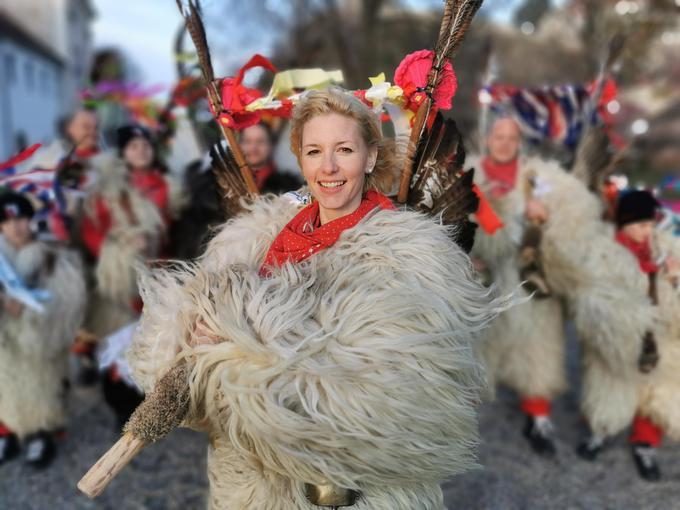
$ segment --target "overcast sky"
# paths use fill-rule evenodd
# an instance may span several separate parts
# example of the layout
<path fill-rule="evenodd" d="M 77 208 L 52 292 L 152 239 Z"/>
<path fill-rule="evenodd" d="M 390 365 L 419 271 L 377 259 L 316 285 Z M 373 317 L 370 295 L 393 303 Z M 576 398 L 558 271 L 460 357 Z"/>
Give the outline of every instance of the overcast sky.
<path fill-rule="evenodd" d="M 114 46 L 120 48 L 138 69 L 142 83 L 148 86 L 161 85 L 169 88 L 176 79 L 175 65 L 172 53 L 173 37 L 182 21 L 174 0 L 139 0 L 133 3 L 116 0 L 93 0 L 97 15 L 94 25 L 95 47 Z M 228 58 L 220 58 L 223 52 L 213 52 L 215 70 L 218 75 L 224 75 L 233 71 L 250 56 L 257 52 L 267 55 L 274 41 L 272 31 L 265 31 L 256 38 L 250 37 L 244 42 L 247 34 L 238 34 L 239 23 L 230 23 L 230 29 L 235 31 L 233 35 L 234 47 L 228 52 Z M 515 6 L 520 2 L 516 0 L 491 0 L 486 2 L 492 17 L 500 21 L 507 21 Z M 209 36 L 213 27 L 218 24 L 217 15 L 223 15 L 222 7 L 225 3 L 220 0 L 202 0 L 204 12 L 213 14 L 208 30 Z M 409 4 L 416 5 L 423 3 L 423 0 L 407 0 Z M 433 4 L 432 0 L 424 0 L 426 4 Z M 247 30 L 252 30 L 253 25 L 249 24 Z"/>

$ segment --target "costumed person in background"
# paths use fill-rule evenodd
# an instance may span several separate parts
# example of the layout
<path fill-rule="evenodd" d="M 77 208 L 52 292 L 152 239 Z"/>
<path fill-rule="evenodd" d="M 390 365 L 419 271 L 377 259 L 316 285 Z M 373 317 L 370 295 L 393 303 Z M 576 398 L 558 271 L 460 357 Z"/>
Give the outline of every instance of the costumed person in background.
<path fill-rule="evenodd" d="M 152 133 L 147 129 L 139 125 L 130 125 L 119 128 L 117 132 L 119 155 L 128 167 L 130 185 L 138 191 L 146 198 L 155 204 L 167 227 L 173 219 L 177 217 L 182 204 L 182 199 L 180 187 L 168 174 L 167 168 L 159 158 L 157 148 Z"/>
<path fill-rule="evenodd" d="M 81 264 L 77 254 L 34 240 L 29 224 L 34 212 L 31 203 L 22 195 L 8 191 L 0 196 L 0 274 L 2 281 L 0 332 L 0 464 L 20 453 L 20 442 L 24 446 L 26 463 L 36 467 L 45 467 L 56 454 L 55 437 L 63 428 L 65 424 L 69 348 L 82 321 L 86 296 Z"/>
<path fill-rule="evenodd" d="M 100 139 L 99 124 L 96 112 L 85 107 L 76 110 L 59 124 L 59 130 L 61 137 L 50 144 L 42 147 L 18 167 L 18 172 L 39 169 L 49 170 L 58 169 L 58 179 L 63 188 L 70 188 L 80 190 L 87 187 L 91 178 L 94 174 L 93 163 L 101 152 L 99 143 Z M 46 220 L 37 223 L 38 234 L 66 242 L 72 242 L 77 235 L 73 230 L 74 224 L 68 220 L 78 216 L 80 206 L 79 193 L 66 193 L 64 197 L 63 212 L 49 215 Z"/>
<path fill-rule="evenodd" d="M 130 187 L 138 192 L 144 198 L 154 204 L 166 227 L 177 213 L 180 194 L 177 186 L 165 174 L 165 167 L 158 157 L 151 132 L 140 125 L 131 125 L 118 128 L 117 136 L 119 154 L 128 169 L 127 179 Z M 124 327 L 112 334 L 100 349 L 100 369 L 105 370 L 106 374 L 102 381 L 105 400 L 112 408 L 116 416 L 116 426 L 121 427 L 143 398 L 143 394 L 129 375 L 129 370 L 123 356 L 131 341 L 134 326 L 126 324 L 121 320 L 116 324 Z M 145 255 L 162 254 L 165 229 L 160 229 L 152 236 L 162 244 Z M 99 215 L 100 224 L 112 223 L 106 217 L 108 213 Z M 84 228 L 91 229 L 93 225 L 85 219 Z M 104 236 L 108 233 L 99 229 L 97 235 Z M 101 202 L 97 207 L 103 209 L 105 203 Z M 97 247 L 92 243 L 88 247 L 93 250 Z M 134 307 L 138 306 L 136 301 Z"/>
<path fill-rule="evenodd" d="M 190 408 L 184 424 L 207 432 L 211 440 L 208 461 L 211 508 L 267 508 L 271 510 L 310 510 L 317 507 L 304 494 L 315 494 L 312 487 L 329 486 L 352 495 L 344 504 L 362 510 L 445 510 L 439 482 L 473 467 L 478 436 L 476 410 L 484 384 L 483 371 L 475 356 L 473 344 L 479 330 L 508 303 L 498 299 L 474 279 L 469 257 L 452 240 L 460 230 L 450 229 L 419 212 L 398 209 L 379 191 L 390 189 L 396 172 L 393 143 L 382 138 L 377 116 L 357 98 L 338 90 L 306 92 L 293 113 L 291 143 L 313 201 L 307 206 L 287 196 L 265 196 L 254 201 L 247 212 L 229 221 L 210 243 L 198 263 L 173 270 L 159 270 L 142 278 L 143 316 L 128 357 L 136 380 L 148 392 L 176 362 L 190 366 Z"/>
<path fill-rule="evenodd" d="M 620 378 L 618 386 L 631 389 L 626 407 L 635 406 L 636 414 L 632 422 L 632 432 L 630 438 L 634 459 L 641 477 L 648 480 L 658 480 L 661 475 L 656 458 L 655 449 L 660 445 L 664 431 L 673 439 L 680 439 L 680 320 L 680 293 L 678 287 L 680 275 L 680 242 L 669 233 L 660 232 L 655 229 L 657 213 L 660 205 L 651 193 L 644 191 L 630 191 L 624 193 L 619 200 L 616 212 L 616 241 L 628 250 L 628 257 L 623 261 L 634 271 L 630 278 L 644 292 L 648 293 L 657 313 L 657 323 L 640 340 L 639 356 L 636 363 L 640 373 L 628 376 L 627 380 Z M 601 398 L 602 412 L 620 413 L 612 407 L 621 405 L 620 401 Z"/>
<path fill-rule="evenodd" d="M 300 178 L 292 173 L 281 171 L 277 168 L 273 160 L 275 142 L 271 127 L 267 123 L 261 121 L 256 124 L 245 128 L 240 132 L 239 143 L 249 167 L 253 170 L 257 186 L 261 193 L 272 193 L 279 194 L 297 190 L 303 184 Z"/>
<path fill-rule="evenodd" d="M 211 168 L 216 155 L 213 148 L 203 161 L 190 167 L 187 171 L 187 189 L 191 197 L 186 208 L 182 211 L 180 219 L 173 225 L 171 234 L 173 250 L 179 259 L 193 259 L 202 253 L 214 228 L 226 220 L 230 212 L 225 212 L 218 193 L 218 186 Z M 239 132 L 239 144 L 249 167 L 253 170 L 258 188 L 261 193 L 273 193 L 278 194 L 298 190 L 303 182 L 295 174 L 277 169 L 273 159 L 275 140 L 270 126 L 263 121 L 243 129 Z"/>
<path fill-rule="evenodd" d="M 550 415 L 550 402 L 566 388 L 564 318 L 573 319 L 582 348 L 584 373 L 581 408 L 593 434 L 579 447 L 579 454 L 587 457 L 600 449 L 602 439 L 625 428 L 634 413 L 634 383 L 619 384 L 620 379 L 630 380 L 630 371 L 639 353 L 640 340 L 653 325 L 654 311 L 646 294 L 635 284 L 625 261 L 627 253 L 611 236 L 611 227 L 603 221 L 603 203 L 579 178 L 564 171 L 557 163 L 533 157 L 518 158 L 519 130 L 513 120 L 503 119 L 493 124 L 488 141 L 490 156 L 482 161 L 479 184 L 506 225 L 491 235 L 479 232 L 473 253 L 491 273 L 494 281 L 506 290 L 523 281 L 533 298 L 503 314 L 492 325 L 481 344 L 481 353 L 487 364 L 490 381 L 505 383 L 519 393 L 523 410 L 528 416 L 525 433 L 536 452 L 554 453 L 556 447 Z"/>
<path fill-rule="evenodd" d="M 159 255 L 165 232 L 165 225 L 162 212 L 154 201 L 144 196 L 145 192 L 150 194 L 148 189 L 139 189 L 133 185 L 132 175 L 124 161 L 108 155 L 102 155 L 96 159 L 96 177 L 88 188 L 84 201 L 79 227 L 80 240 L 90 270 L 90 286 L 91 296 L 84 328 L 95 340 L 80 345 L 93 357 L 97 343 L 108 335 L 137 320 L 142 304 L 137 290 L 135 266 Z M 96 361 L 92 373 L 87 373 L 84 382 L 90 383 L 97 379 Z M 158 197 L 163 198 L 163 193 L 157 193 Z"/>
<path fill-rule="evenodd" d="M 61 159 L 73 151 L 70 155 L 69 162 L 71 166 L 78 166 L 80 170 L 88 167 L 92 158 L 100 153 L 99 135 L 99 124 L 96 112 L 90 109 L 82 108 L 74 111 L 70 116 L 63 120 L 60 126 L 61 138 L 37 151 L 35 155 L 24 164 L 29 168 L 34 168 L 38 167 L 48 169 L 55 168 Z"/>
<path fill-rule="evenodd" d="M 564 321 L 561 302 L 551 294 L 540 271 L 534 271 L 531 280 L 536 285 L 525 289 L 525 295 L 535 292 L 533 298 L 499 316 L 485 334 L 482 350 L 492 382 L 506 384 L 520 395 L 522 411 L 528 416 L 524 433 L 534 450 L 543 454 L 554 454 L 553 425 L 550 418 L 551 401 L 566 389 Z M 491 235 L 478 232 L 472 255 L 478 270 L 488 273 L 491 280 L 505 290 L 510 291 L 528 279 L 528 273 L 522 273 L 523 255 L 520 247 L 527 236 L 526 232 L 549 220 L 552 207 L 545 202 L 539 189 L 534 189 L 536 176 L 544 166 L 553 173 L 556 165 L 534 158 L 520 158 L 521 134 L 518 124 L 511 118 L 501 118 L 492 123 L 486 142 L 488 154 L 477 162 L 468 163 L 479 169 L 476 176 L 481 189 L 488 198 L 492 207 L 502 219 L 505 226 Z M 540 261 L 534 256 L 533 263 L 537 265 Z"/>

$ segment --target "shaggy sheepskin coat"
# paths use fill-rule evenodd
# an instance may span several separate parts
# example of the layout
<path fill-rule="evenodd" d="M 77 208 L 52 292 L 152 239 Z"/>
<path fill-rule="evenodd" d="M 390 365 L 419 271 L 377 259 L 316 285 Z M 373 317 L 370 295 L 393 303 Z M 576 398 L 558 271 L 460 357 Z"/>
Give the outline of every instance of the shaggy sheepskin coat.
<path fill-rule="evenodd" d="M 65 385 L 67 377 L 69 348 L 82 321 L 85 302 L 85 287 L 79 258 L 73 253 L 35 241 L 17 252 L 0 234 L 0 249 L 22 280 L 29 286 L 48 290 L 51 295 L 51 300 L 45 303 L 46 313 L 40 314 L 25 307 L 19 317 L 13 317 L 3 310 L 0 319 L 0 421 L 21 438 L 41 430 L 54 430 L 64 425 L 65 415 Z"/>
<path fill-rule="evenodd" d="M 480 345 L 482 356 L 487 365 L 492 392 L 496 383 L 507 385 L 523 397 L 539 397 L 552 400 L 566 388 L 566 379 L 564 363 L 565 349 L 562 305 L 557 296 L 543 299 L 528 299 L 499 316 L 485 333 L 483 341 Z M 519 249 L 524 227 L 525 198 L 523 188 L 529 171 L 536 172 L 542 180 L 553 173 L 552 163 L 533 158 L 520 160 L 516 189 L 499 198 L 492 198 L 479 156 L 466 159 L 466 164 L 477 168 L 475 176 L 477 183 L 485 193 L 493 209 L 502 220 L 505 226 L 492 235 L 486 234 L 482 229 L 478 230 L 472 256 L 480 259 L 487 265 L 493 281 L 505 292 L 511 292 L 520 286 L 519 261 Z M 556 205 L 548 200 L 548 206 L 551 216 Z M 527 299 L 528 295 L 522 288 L 519 293 Z"/>
<path fill-rule="evenodd" d="M 94 267 L 92 297 L 88 310 L 85 327 L 90 332 L 101 338 L 136 320 L 139 315 L 132 306 L 133 301 L 138 298 L 137 278 L 136 267 L 144 263 L 146 257 L 131 242 L 136 236 L 143 235 L 150 243 L 149 252 L 153 255 L 158 253 L 165 226 L 160 212 L 154 203 L 144 197 L 129 184 L 126 178 L 127 170 L 123 162 L 108 154 L 97 157 L 93 162 L 96 172 L 93 184 L 87 191 L 83 214 L 93 219 L 97 217 L 96 205 L 98 200 L 103 200 L 111 214 L 112 224 L 102 244 Z M 127 197 L 127 206 L 124 206 L 123 196 Z"/>
<path fill-rule="evenodd" d="M 445 510 L 439 481 L 474 467 L 478 435 L 476 408 L 484 382 L 484 373 L 474 353 L 473 341 L 480 330 L 506 305 L 473 279 L 470 259 L 447 237 L 447 229 L 418 212 L 374 210 L 353 229 L 346 230 L 334 245 L 298 265 L 286 264 L 264 279 L 258 271 L 271 242 L 301 208 L 284 196 L 260 198 L 247 213 L 229 221 L 212 241 L 198 264 L 144 276 L 141 285 L 145 305 L 141 323 L 128 357 L 136 379 L 147 392 L 176 361 L 185 359 L 192 364 L 190 425 L 209 433 L 210 509 L 307 510 L 318 508 L 306 501 L 303 485 L 329 483 L 362 491 L 356 510 Z M 188 335 L 199 320 L 222 342 L 191 347 Z"/>
<path fill-rule="evenodd" d="M 676 441 L 680 440 L 680 288 L 676 286 L 680 277 L 680 272 L 671 275 L 662 269 L 658 278 L 658 323 L 656 329 L 656 337 L 659 359 L 657 367 L 648 374 L 641 375 L 638 393 L 638 412 L 660 426 L 669 437 Z M 661 254 L 671 254 L 680 259 L 680 240 L 669 233 L 657 232 L 654 246 Z M 638 279 L 641 288 L 647 289 L 648 277 L 641 275 Z M 634 266 L 637 262 L 631 254 L 631 262 Z"/>
<path fill-rule="evenodd" d="M 628 251 L 615 241 L 611 227 L 602 221 L 601 202 L 578 179 L 564 171 L 557 163 L 536 158 L 527 158 L 521 161 L 517 188 L 500 200 L 490 201 L 507 226 L 492 236 L 479 233 L 473 253 L 488 263 L 503 289 L 518 281 L 518 251 L 523 225 L 524 200 L 522 184 L 530 170 L 537 176 L 540 198 L 548 207 L 549 219 L 543 226 L 541 249 L 545 275 L 555 297 L 542 300 L 532 300 L 511 309 L 494 322 L 484 342 L 482 352 L 496 378 L 528 396 L 552 396 L 565 386 L 563 310 L 573 320 L 583 347 L 583 383 L 582 410 L 594 432 L 600 435 L 614 434 L 627 426 L 635 412 L 637 384 L 636 364 L 645 332 L 654 326 L 656 313 L 643 289 L 636 285 L 636 268 L 630 264 Z M 486 186 L 480 170 L 480 188 Z"/>

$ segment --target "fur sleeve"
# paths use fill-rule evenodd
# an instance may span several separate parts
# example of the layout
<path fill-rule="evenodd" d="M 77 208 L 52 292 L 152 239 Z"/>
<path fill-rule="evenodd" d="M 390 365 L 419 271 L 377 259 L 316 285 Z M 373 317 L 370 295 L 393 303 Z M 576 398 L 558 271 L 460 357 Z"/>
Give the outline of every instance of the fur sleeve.
<path fill-rule="evenodd" d="M 200 265 L 207 271 L 216 271 L 233 263 L 246 264 L 259 267 L 271 243 L 286 223 L 294 217 L 300 206 L 285 196 L 265 195 L 246 207 L 246 212 L 227 222 L 209 243 L 204 254 L 200 257 Z"/>
<path fill-rule="evenodd" d="M 4 319 L 12 322 L 19 348 L 28 353 L 49 358 L 67 349 L 73 341 L 83 319 L 86 293 L 82 265 L 77 254 L 56 248 L 53 253 L 55 258 L 54 267 L 48 275 L 40 280 L 38 285 L 51 293 L 51 299 L 46 305 L 46 312 L 41 314 L 25 308 L 19 319 Z"/>
<path fill-rule="evenodd" d="M 549 206 L 550 216 L 544 228 L 542 251 L 546 276 L 553 290 L 566 299 L 581 339 L 600 354 L 601 358 L 616 372 L 637 370 L 637 360 L 645 332 L 654 328 L 656 314 L 647 297 L 646 286 L 641 282 L 637 265 L 626 250 L 615 241 L 613 230 L 601 220 L 601 208 L 598 199 L 578 180 L 555 165 L 537 166 L 539 177 L 549 183 L 550 190 L 545 198 Z"/>
<path fill-rule="evenodd" d="M 247 264 L 256 271 L 274 237 L 299 208 L 287 198 L 267 196 L 260 198 L 250 206 L 248 212 L 228 221 L 210 242 L 197 264 L 178 264 L 174 269 L 140 273 L 139 291 L 144 302 L 143 313 L 130 356 L 130 363 L 138 383 L 147 391 L 153 388 L 156 380 L 168 370 L 178 354 L 186 345 L 189 333 L 195 325 L 198 317 L 197 304 L 210 289 L 204 275 L 219 274 L 234 264 Z"/>
<path fill-rule="evenodd" d="M 356 487 L 358 483 L 409 483 L 442 479 L 473 466 L 478 438 L 476 409 L 485 380 L 472 346 L 478 333 L 506 304 L 473 280 L 469 258 L 448 239 L 446 229 L 415 213 L 383 211 L 346 233 L 333 247 L 298 266 L 286 265 L 264 280 L 257 274 L 257 264 L 229 265 L 214 273 L 202 266 L 185 273 L 186 279 L 167 276 L 158 280 L 145 315 L 170 298 L 165 290 L 171 287 L 176 307 L 154 322 L 158 328 L 141 331 L 139 344 L 145 344 L 145 361 L 151 362 L 154 347 L 161 342 L 175 342 L 180 354 L 192 360 L 192 410 L 208 419 L 214 432 L 229 438 L 236 449 L 258 458 L 268 468 L 311 483 L 329 480 L 346 487 Z M 223 342 L 189 348 L 174 328 L 185 325 L 198 315 Z M 137 365 L 138 374 L 147 371 L 146 385 L 164 369 L 156 359 L 154 367 Z M 176 355 L 176 351 L 165 357 L 166 366 Z"/>
<path fill-rule="evenodd" d="M 523 199 L 520 192 L 516 189 L 500 199 L 493 199 L 488 191 L 488 186 L 481 165 L 481 159 L 473 154 L 466 159 L 466 166 L 475 168 L 475 182 L 486 197 L 494 211 L 501 219 L 505 226 L 497 231 L 492 235 L 487 234 L 481 229 L 477 229 L 474 246 L 472 252 L 472 256 L 480 259 L 494 267 L 509 258 L 515 258 L 519 248 L 519 238 L 521 234 L 521 213 L 523 209 Z"/>

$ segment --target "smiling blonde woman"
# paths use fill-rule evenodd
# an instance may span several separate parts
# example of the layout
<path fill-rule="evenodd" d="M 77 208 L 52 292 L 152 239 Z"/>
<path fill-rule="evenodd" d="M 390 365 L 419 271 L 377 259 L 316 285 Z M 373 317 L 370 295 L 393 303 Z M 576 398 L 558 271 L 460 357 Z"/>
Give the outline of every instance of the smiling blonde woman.
<path fill-rule="evenodd" d="M 392 181 L 394 148 L 382 138 L 377 118 L 360 100 L 338 90 L 309 92 L 294 111 L 291 143 L 314 201 L 306 206 L 287 197 L 262 197 L 224 226 L 195 266 L 152 274 L 143 280 L 144 315 L 130 358 L 139 383 L 148 390 L 180 358 L 192 363 L 190 416 L 186 424 L 209 433 L 210 509 L 313 510 L 332 490 L 344 496 L 339 505 L 351 505 L 358 510 L 445 510 L 439 482 L 474 467 L 478 433 L 476 409 L 485 378 L 472 348 L 478 332 L 504 305 L 473 279 L 470 259 L 450 238 L 447 228 L 418 212 L 397 209 L 381 191 Z"/>

